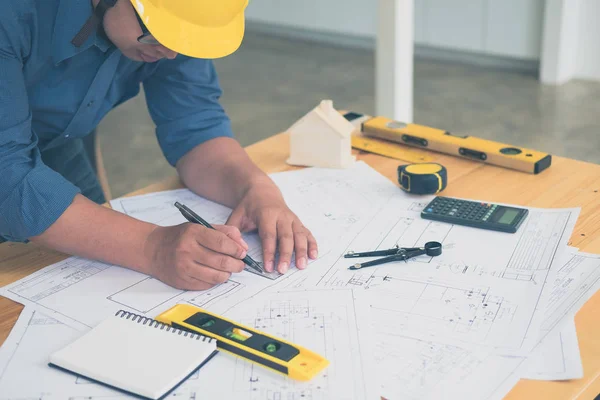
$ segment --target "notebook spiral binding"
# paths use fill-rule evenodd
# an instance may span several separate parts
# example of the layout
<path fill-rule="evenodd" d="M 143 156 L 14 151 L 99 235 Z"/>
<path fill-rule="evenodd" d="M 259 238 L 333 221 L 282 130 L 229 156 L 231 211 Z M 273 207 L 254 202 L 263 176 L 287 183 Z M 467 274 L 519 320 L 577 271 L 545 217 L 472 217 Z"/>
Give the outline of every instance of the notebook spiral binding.
<path fill-rule="evenodd" d="M 189 335 L 190 339 L 202 340 L 203 342 L 207 341 L 210 343 L 217 339 L 174 327 L 148 317 L 130 312 L 125 310 L 119 310 L 115 315 L 121 318 L 125 318 L 134 322 L 141 323 L 150 327 L 159 328 L 163 330 L 187 337 Z"/>

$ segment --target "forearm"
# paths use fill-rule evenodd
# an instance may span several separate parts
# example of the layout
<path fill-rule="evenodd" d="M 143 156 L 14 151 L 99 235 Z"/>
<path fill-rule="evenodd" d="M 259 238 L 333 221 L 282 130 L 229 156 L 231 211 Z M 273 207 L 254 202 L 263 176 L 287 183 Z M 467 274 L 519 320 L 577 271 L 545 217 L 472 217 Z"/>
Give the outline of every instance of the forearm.
<path fill-rule="evenodd" d="M 244 149 L 233 139 L 224 137 L 210 140 L 198 146 L 181 158 L 177 165 L 179 175 L 184 184 L 193 191 L 201 196 L 233 208 L 239 203 L 249 188 L 263 185 L 268 189 L 278 190 L 272 181 L 249 157 Z"/>
<path fill-rule="evenodd" d="M 156 225 L 137 220 L 128 216 L 97 204 L 78 194 L 72 203 L 56 222 L 49 227 L 45 232 L 37 236 L 29 238 L 32 242 L 69 254 L 97 260 L 126 267 L 144 273 L 148 273 L 151 260 L 150 251 L 145 244 L 150 233 L 155 229 Z"/>

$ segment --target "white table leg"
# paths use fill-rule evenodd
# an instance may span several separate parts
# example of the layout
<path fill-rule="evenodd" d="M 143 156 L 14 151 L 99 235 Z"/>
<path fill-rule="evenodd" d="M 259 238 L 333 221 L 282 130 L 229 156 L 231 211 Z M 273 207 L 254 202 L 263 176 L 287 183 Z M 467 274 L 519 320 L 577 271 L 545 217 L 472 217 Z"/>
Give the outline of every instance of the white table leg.
<path fill-rule="evenodd" d="M 409 123 L 413 121 L 413 80 L 414 0 L 378 0 L 378 17 L 376 43 L 376 94 L 376 115 L 382 116 Z"/>

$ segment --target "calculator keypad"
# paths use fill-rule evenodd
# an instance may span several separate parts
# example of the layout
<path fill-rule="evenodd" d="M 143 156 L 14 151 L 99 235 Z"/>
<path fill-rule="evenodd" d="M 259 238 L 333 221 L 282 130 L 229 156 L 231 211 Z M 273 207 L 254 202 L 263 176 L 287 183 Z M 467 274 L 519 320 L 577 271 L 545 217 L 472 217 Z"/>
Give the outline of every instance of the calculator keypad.
<path fill-rule="evenodd" d="M 477 228 L 510 233 L 515 233 L 528 214 L 528 210 L 523 208 L 511 207 L 489 203 L 438 196 L 433 199 L 421 212 L 421 217 L 430 220 Z M 503 219 L 512 219 L 510 223 L 502 223 L 500 222 L 509 210 L 514 216 Z M 516 209 L 517 216 L 514 215 Z"/>
<path fill-rule="evenodd" d="M 487 221 L 498 206 L 493 204 L 454 199 L 441 197 L 436 197 L 428 206 L 425 211 L 435 215 L 440 215 L 474 221 Z"/>

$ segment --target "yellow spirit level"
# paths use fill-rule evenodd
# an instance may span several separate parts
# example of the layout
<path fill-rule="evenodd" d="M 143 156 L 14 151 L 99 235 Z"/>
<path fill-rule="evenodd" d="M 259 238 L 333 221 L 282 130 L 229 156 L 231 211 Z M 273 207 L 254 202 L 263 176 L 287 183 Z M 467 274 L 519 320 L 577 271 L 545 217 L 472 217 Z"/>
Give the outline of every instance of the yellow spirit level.
<path fill-rule="evenodd" d="M 361 124 L 361 130 L 364 135 L 431 150 L 443 153 L 530 173 L 537 174 L 551 166 L 551 155 L 530 149 L 520 148 L 505 144 L 468 136 L 460 136 L 454 135 L 447 131 L 416 124 L 409 124 L 378 116 L 363 120 Z"/>
<path fill-rule="evenodd" d="M 398 146 L 398 144 L 390 141 L 379 139 L 367 136 L 360 133 L 361 123 L 372 117 L 354 112 L 341 111 L 341 114 L 356 128 L 351 137 L 351 144 L 352 148 L 387 157 L 414 163 L 432 162 L 432 158 L 427 155 L 424 151 L 413 149 L 407 146 Z"/>
<path fill-rule="evenodd" d="M 296 380 L 308 381 L 329 365 L 329 361 L 317 354 L 309 350 L 214 314 L 200 308 L 186 304 L 178 304 L 154 318 L 158 321 L 174 327 L 214 338 L 217 340 L 217 348 L 265 367 Z"/>

